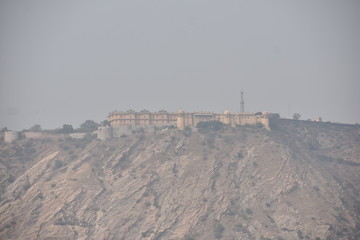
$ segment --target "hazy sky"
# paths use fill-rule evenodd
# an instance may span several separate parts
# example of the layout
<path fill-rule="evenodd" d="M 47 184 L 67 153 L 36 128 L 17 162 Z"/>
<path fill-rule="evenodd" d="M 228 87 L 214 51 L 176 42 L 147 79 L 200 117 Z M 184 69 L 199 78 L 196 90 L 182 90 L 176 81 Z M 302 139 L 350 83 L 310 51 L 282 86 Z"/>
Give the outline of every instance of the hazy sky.
<path fill-rule="evenodd" d="M 326 121 L 353 123 L 360 121 L 360 1 L 303 0 L 299 1 L 259 1 L 163 0 L 145 1 L 35 0 L 0 0 L 0 126 L 20 131 L 37 123 L 46 128 L 55 128 L 67 123 L 77 127 L 87 119 L 102 122 L 110 111 L 133 109 L 139 111 L 143 109 L 154 111 L 163 109 L 174 112 L 181 108 L 187 111 L 239 111 L 240 89 L 245 91 L 245 109 L 251 112 L 264 111 L 277 112 L 285 118 L 296 112 L 301 114 L 303 119 L 322 117 Z"/>

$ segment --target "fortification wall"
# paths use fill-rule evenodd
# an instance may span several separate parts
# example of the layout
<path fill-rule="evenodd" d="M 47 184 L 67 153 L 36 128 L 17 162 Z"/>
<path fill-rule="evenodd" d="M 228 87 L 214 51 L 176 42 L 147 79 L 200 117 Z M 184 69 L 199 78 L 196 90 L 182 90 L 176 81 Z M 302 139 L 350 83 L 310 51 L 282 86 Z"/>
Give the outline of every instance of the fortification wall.
<path fill-rule="evenodd" d="M 77 139 L 81 139 L 85 137 L 86 135 L 86 133 L 71 133 L 68 135 L 72 138 Z"/>
<path fill-rule="evenodd" d="M 22 134 L 25 138 L 30 139 L 39 139 L 43 137 L 43 134 L 40 132 L 23 132 Z"/>
<path fill-rule="evenodd" d="M 153 132 L 157 130 L 155 129 L 160 129 L 166 127 L 175 126 L 175 124 L 155 124 L 153 125 L 125 125 L 121 126 L 113 127 L 112 132 L 114 138 L 116 138 L 120 137 L 125 134 L 126 135 L 128 135 L 140 132 Z"/>
<path fill-rule="evenodd" d="M 39 132 L 21 132 L 11 131 L 7 131 L 3 133 L 4 141 L 4 142 L 9 143 L 13 142 L 19 139 L 38 139 L 36 140 L 43 139 L 56 139 L 65 138 L 69 137 L 77 139 L 81 139 L 85 137 L 86 133 L 80 133 L 60 134 L 55 133 Z"/>
<path fill-rule="evenodd" d="M 57 139 L 66 137 L 66 135 L 62 134 L 45 133 L 43 132 L 22 132 L 21 135 L 25 137 L 27 139 Z"/>
<path fill-rule="evenodd" d="M 126 125 L 111 127 L 110 126 L 104 127 L 100 127 L 97 131 L 97 136 L 99 140 L 104 141 L 109 140 L 113 138 L 120 138 L 125 135 L 129 135 L 137 133 L 148 132 L 154 132 L 160 129 L 168 127 L 176 127 L 176 125 L 174 124 L 157 124 L 155 125 Z"/>
<path fill-rule="evenodd" d="M 4 142 L 7 143 L 11 143 L 19 139 L 19 132 L 13 131 L 5 131 L 4 136 Z"/>
<path fill-rule="evenodd" d="M 107 126 L 102 126 L 98 128 L 97 133 L 97 138 L 102 141 L 105 141 L 113 138 L 113 127 Z"/>

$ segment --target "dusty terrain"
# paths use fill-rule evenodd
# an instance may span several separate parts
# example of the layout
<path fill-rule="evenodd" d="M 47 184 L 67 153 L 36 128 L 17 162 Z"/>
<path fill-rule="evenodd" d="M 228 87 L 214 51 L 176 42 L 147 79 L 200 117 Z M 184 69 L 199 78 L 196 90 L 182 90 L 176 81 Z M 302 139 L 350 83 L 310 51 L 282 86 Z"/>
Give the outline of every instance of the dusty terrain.
<path fill-rule="evenodd" d="M 50 140 L 21 140 L 12 144 L 0 144 L 0 239 L 183 239 L 187 240 L 206 239 L 360 239 L 360 126 L 342 125 L 301 121 L 277 120 L 272 123 L 272 131 L 247 126 L 234 129 L 207 130 L 203 132 L 185 132 L 174 129 L 163 130 L 156 133 L 140 133 L 105 142 L 90 138 L 79 140 L 70 139 Z"/>

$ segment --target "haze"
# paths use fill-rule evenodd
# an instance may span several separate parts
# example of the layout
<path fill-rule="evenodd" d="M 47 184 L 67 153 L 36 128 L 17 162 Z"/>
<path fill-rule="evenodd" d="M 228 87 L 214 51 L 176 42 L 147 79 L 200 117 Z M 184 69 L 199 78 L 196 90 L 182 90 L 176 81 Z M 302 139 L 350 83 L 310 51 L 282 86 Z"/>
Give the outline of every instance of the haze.
<path fill-rule="evenodd" d="M 57 128 L 66 123 L 76 126 L 88 119 L 102 122 L 110 111 L 131 109 L 157 111 L 163 109 L 174 112 L 181 108 L 187 111 L 240 111 L 240 89 L 245 92 L 245 110 L 252 112 L 262 111 L 277 112 L 283 117 L 291 117 L 293 113 L 300 113 L 303 119 L 313 119 L 320 116 L 326 121 L 353 123 L 359 122 L 360 56 L 360 1 L 352 1 L 127 1 L 45 1 L 35 0 L 31 1 L 1 0 L 0 5 L 0 126 L 15 130 L 22 130 L 38 123 L 44 128 Z"/>

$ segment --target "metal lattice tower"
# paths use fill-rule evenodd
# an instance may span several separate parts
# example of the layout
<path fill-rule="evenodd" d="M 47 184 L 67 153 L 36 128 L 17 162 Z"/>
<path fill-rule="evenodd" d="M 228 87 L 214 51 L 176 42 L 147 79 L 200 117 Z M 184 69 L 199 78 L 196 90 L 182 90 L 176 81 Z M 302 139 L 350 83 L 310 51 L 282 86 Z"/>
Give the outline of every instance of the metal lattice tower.
<path fill-rule="evenodd" d="M 245 108 L 244 95 L 243 91 L 241 91 L 241 95 L 240 108 L 240 112 L 243 113 L 245 112 Z"/>

